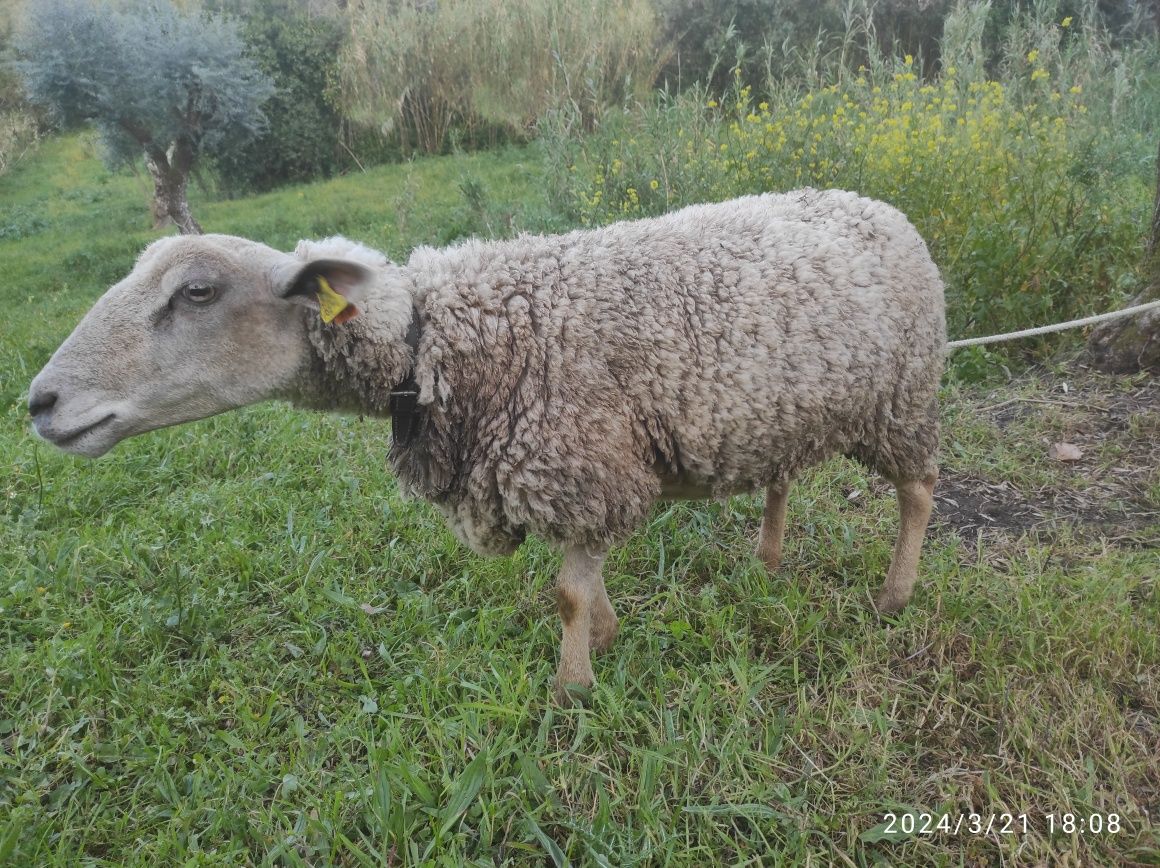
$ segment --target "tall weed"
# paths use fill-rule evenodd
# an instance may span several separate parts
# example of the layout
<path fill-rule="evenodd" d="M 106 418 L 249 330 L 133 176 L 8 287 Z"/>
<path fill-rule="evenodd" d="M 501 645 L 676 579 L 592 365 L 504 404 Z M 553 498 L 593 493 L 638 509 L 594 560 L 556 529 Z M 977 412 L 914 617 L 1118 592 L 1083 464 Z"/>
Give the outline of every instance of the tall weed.
<path fill-rule="evenodd" d="M 341 61 L 342 91 L 350 117 L 400 137 L 405 148 L 437 153 L 449 147 L 453 130 L 470 138 L 478 129 L 499 128 L 516 138 L 531 131 L 537 118 L 551 107 L 566 105 L 578 112 L 589 128 L 606 107 L 646 96 L 665 57 L 656 55 L 656 17 L 651 0 L 486 0 L 442 0 L 438 3 L 367 0 L 347 12 L 351 35 Z"/>
<path fill-rule="evenodd" d="M 31 113 L 20 108 L 14 108 L 9 110 L 0 110 L 0 175 L 6 173 L 12 165 L 34 146 L 39 137 L 38 125 L 36 119 Z"/>

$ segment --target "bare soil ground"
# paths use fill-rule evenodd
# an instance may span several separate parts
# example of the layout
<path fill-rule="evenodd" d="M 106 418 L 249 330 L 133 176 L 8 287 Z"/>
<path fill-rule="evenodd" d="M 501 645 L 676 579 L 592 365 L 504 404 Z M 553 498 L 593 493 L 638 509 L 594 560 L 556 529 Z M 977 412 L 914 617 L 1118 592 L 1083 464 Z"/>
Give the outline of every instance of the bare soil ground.
<path fill-rule="evenodd" d="M 934 529 L 955 532 L 968 544 L 988 537 L 1033 534 L 1049 537 L 1063 532 L 1086 538 L 1101 538 L 1114 545 L 1154 548 L 1160 544 L 1160 380 L 1145 375 L 1127 379 L 1102 375 L 1074 360 L 1058 369 L 1033 369 L 999 392 L 979 394 L 967 422 L 1012 450 L 1011 461 L 984 466 L 972 457 L 947 459 L 935 494 Z M 1076 446 L 1079 458 L 1061 461 L 1056 444 Z"/>

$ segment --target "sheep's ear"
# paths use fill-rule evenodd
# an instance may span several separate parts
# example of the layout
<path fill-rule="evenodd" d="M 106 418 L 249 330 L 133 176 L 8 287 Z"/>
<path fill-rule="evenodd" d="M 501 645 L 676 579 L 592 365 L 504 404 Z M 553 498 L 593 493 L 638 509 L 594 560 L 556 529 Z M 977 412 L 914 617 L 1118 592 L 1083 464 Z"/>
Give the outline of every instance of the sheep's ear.
<path fill-rule="evenodd" d="M 283 299 L 303 305 L 318 312 L 325 323 L 343 324 L 361 313 L 358 305 L 365 298 L 367 285 L 372 277 L 370 270 L 361 264 L 346 260 L 320 259 L 284 271 L 274 291 Z"/>

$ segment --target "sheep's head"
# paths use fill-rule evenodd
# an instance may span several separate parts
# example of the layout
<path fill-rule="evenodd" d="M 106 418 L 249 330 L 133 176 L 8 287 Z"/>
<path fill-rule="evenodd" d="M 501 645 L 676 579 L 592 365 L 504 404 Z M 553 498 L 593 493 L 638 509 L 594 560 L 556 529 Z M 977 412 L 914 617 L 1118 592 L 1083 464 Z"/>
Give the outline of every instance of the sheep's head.
<path fill-rule="evenodd" d="M 302 243 L 294 256 L 239 237 L 211 235 L 164 238 L 147 247 L 128 277 L 107 290 L 31 383 L 28 405 L 38 434 L 66 451 L 91 457 L 104 454 L 123 438 L 207 416 L 286 394 L 310 359 L 307 318 L 338 313 L 337 322 L 354 314 L 372 270 L 366 262 L 378 255 L 342 239 L 342 245 Z M 327 257 L 334 248 L 355 253 L 355 258 Z"/>

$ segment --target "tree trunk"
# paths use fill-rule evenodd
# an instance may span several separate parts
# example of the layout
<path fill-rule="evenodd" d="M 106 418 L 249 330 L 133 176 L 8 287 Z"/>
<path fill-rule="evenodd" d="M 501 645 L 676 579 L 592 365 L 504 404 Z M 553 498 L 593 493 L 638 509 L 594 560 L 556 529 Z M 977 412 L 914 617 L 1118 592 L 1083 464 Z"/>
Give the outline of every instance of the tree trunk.
<path fill-rule="evenodd" d="M 1160 309 L 1153 309 L 1148 311 L 1104 323 L 1094 329 L 1089 339 L 1088 348 L 1096 368 L 1111 373 L 1131 373 L 1143 370 L 1160 371 Z M 1160 299 L 1160 284 L 1154 283 L 1132 301 L 1133 305 Z"/>
<path fill-rule="evenodd" d="M 178 227 L 182 234 L 202 234 L 203 230 L 193 216 L 187 200 L 188 180 L 193 161 L 192 152 L 187 145 L 179 141 L 166 153 L 154 148 L 146 150 L 145 158 L 147 166 L 154 183 L 154 196 L 151 206 L 155 228 L 159 228 L 171 219 Z"/>
<path fill-rule="evenodd" d="M 1096 368 L 1113 373 L 1127 373 L 1143 370 L 1160 370 L 1160 309 L 1154 309 L 1143 313 L 1107 322 L 1095 327 L 1089 339 L 1088 348 Z M 1156 192 L 1149 238 L 1145 252 L 1145 266 L 1149 284 L 1130 304 L 1137 305 L 1160 299 L 1160 150 L 1158 150 Z"/>

